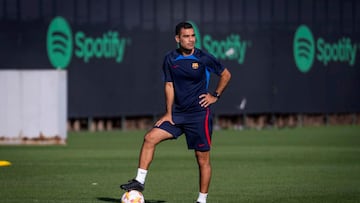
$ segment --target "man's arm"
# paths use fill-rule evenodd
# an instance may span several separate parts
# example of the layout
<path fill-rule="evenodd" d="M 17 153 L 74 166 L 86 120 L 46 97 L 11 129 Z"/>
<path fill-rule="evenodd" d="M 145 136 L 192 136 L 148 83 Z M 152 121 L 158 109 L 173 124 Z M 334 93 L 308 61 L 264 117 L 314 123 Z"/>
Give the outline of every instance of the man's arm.
<path fill-rule="evenodd" d="M 222 73 L 221 72 L 220 78 L 217 85 L 215 92 L 220 96 L 223 92 L 228 84 L 231 78 L 231 74 L 226 67 Z M 207 93 L 208 94 L 203 94 L 198 97 L 201 98 L 200 105 L 205 108 L 214 103 L 218 100 L 218 97 L 216 97 L 211 94 Z"/>
<path fill-rule="evenodd" d="M 227 68 L 225 68 L 223 72 L 222 72 L 216 89 L 215 92 L 219 94 L 219 96 L 221 95 L 229 82 L 231 77 L 231 73 L 229 72 Z"/>
<path fill-rule="evenodd" d="M 165 85 L 165 91 L 166 107 L 166 114 L 170 114 L 171 116 L 172 111 L 172 107 L 174 100 L 174 92 L 173 83 L 171 82 L 166 82 Z"/>
<path fill-rule="evenodd" d="M 155 126 L 159 126 L 165 121 L 169 121 L 171 124 L 175 124 L 174 123 L 172 120 L 172 108 L 174 101 L 174 91 L 173 82 L 166 82 L 165 85 L 165 95 L 166 109 L 166 113 L 156 122 Z"/>

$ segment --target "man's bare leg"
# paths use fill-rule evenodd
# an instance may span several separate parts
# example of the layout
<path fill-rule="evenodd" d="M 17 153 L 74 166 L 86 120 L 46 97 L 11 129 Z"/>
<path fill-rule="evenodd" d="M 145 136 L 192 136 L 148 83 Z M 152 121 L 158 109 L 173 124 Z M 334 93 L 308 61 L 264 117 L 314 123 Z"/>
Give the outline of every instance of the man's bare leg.
<path fill-rule="evenodd" d="M 144 137 L 144 139 L 140 154 L 139 161 L 139 168 L 143 169 L 148 170 L 149 167 L 153 159 L 155 151 L 156 145 L 165 140 L 173 138 L 171 134 L 164 130 L 158 128 L 154 128 L 148 132 Z"/>
<path fill-rule="evenodd" d="M 210 155 L 210 151 L 203 152 L 199 151 L 195 151 L 195 153 L 197 160 L 199 168 L 199 183 L 200 191 L 199 196 L 197 201 L 200 202 L 206 202 L 206 198 L 208 193 L 209 188 L 211 179 L 211 170 Z"/>
<path fill-rule="evenodd" d="M 147 171 L 153 159 L 156 146 L 156 145 L 165 140 L 170 139 L 173 137 L 171 134 L 164 130 L 157 128 L 152 128 L 144 137 L 144 139 L 142 147 L 140 153 L 138 169 L 136 178 L 132 180 L 125 184 L 122 184 L 120 187 L 125 190 L 134 190 L 143 191 L 145 186 L 145 179 L 147 175 Z"/>

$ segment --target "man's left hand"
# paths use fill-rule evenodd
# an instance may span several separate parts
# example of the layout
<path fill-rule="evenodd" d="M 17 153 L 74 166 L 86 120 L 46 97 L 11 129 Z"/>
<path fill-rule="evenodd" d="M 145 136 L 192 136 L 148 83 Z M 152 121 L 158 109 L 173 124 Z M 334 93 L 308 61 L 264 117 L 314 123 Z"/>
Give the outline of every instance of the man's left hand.
<path fill-rule="evenodd" d="M 208 94 L 203 94 L 198 97 L 201 99 L 199 103 L 201 106 L 202 107 L 206 108 L 217 101 L 218 99 L 218 98 L 211 95 L 212 94 L 206 93 Z"/>

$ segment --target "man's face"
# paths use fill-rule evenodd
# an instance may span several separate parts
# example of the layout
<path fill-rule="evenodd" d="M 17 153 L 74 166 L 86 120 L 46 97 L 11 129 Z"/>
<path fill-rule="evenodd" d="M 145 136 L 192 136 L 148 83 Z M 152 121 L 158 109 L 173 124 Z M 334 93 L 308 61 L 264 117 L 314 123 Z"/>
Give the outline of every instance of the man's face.
<path fill-rule="evenodd" d="M 177 43 L 179 43 L 181 47 L 185 49 L 190 50 L 194 49 L 195 45 L 196 38 L 195 37 L 194 29 L 191 28 L 187 29 L 182 28 L 179 35 L 176 35 L 175 40 L 176 38 Z"/>

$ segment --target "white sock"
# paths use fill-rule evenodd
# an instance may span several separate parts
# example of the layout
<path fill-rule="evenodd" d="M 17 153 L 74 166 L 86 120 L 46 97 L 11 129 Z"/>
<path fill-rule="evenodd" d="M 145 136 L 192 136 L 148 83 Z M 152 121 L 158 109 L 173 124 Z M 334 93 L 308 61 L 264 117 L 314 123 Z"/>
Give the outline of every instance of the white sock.
<path fill-rule="evenodd" d="M 146 176 L 148 171 L 144 169 L 138 168 L 137 175 L 135 179 L 141 183 L 142 184 L 146 183 L 145 182 Z"/>
<path fill-rule="evenodd" d="M 199 192 L 199 196 L 198 197 L 197 202 L 202 203 L 206 203 L 206 198 L 207 200 L 208 193 L 203 193 Z"/>

